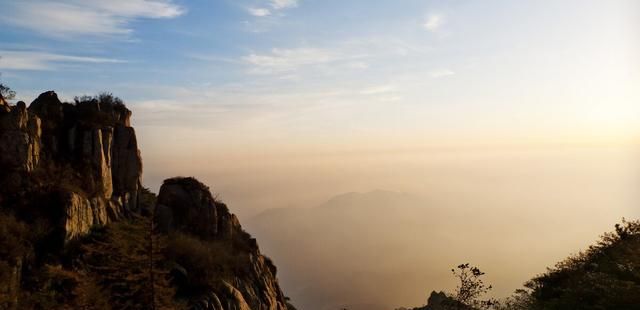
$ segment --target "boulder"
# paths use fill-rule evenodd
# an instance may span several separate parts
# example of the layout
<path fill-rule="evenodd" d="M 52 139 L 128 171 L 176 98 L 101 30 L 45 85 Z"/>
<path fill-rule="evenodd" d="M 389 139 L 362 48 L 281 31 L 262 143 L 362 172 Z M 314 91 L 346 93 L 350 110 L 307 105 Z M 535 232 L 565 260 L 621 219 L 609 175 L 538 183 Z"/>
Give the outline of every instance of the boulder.
<path fill-rule="evenodd" d="M 212 195 L 208 187 L 194 178 L 177 177 L 165 181 L 160 189 L 154 214 L 154 220 L 158 229 L 164 233 L 177 232 L 186 233 L 202 240 L 214 242 L 223 248 L 220 249 L 227 252 L 219 255 L 241 257 L 234 260 L 237 265 L 233 268 L 237 272 L 232 279 L 219 279 L 207 294 L 191 301 L 194 309 L 225 309 L 246 310 L 250 309 L 279 310 L 287 310 L 284 296 L 279 286 L 276 276 L 277 271 L 271 260 L 260 253 L 256 240 L 243 230 L 236 216 L 231 213 L 226 205 L 216 200 Z"/>
<path fill-rule="evenodd" d="M 203 184 L 193 178 L 173 178 L 165 181 L 162 186 L 159 193 L 157 202 L 159 213 L 162 217 L 158 218 L 159 226 L 167 232 L 171 230 L 177 230 L 189 232 L 205 239 L 210 239 L 219 237 L 218 224 L 229 217 L 228 210 L 224 210 L 226 207 L 216 202 L 213 198 L 208 188 Z"/>

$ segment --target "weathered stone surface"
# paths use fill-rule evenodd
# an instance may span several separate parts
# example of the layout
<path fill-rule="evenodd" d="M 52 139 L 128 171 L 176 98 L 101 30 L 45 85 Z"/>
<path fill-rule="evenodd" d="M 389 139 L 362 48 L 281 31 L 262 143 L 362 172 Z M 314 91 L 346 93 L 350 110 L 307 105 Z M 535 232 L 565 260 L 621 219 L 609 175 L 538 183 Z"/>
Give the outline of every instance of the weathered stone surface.
<path fill-rule="evenodd" d="M 123 210 L 118 204 L 112 201 L 108 201 L 103 198 L 99 197 L 88 198 L 74 192 L 66 192 L 63 201 L 65 236 L 65 240 L 70 240 L 84 235 L 89 232 L 92 227 L 105 225 L 123 216 Z"/>
<path fill-rule="evenodd" d="M 113 131 L 113 136 L 111 149 L 112 151 L 112 171 L 114 195 L 122 198 L 126 208 L 132 210 L 137 210 L 137 196 L 142 180 L 141 181 L 143 168 L 141 156 L 137 144 L 137 140 L 134 128 L 121 125 L 116 125 Z M 125 121 L 128 123 L 128 116 Z"/>
<path fill-rule="evenodd" d="M 222 280 L 220 287 L 220 295 L 225 296 L 224 300 L 226 301 L 226 309 L 233 310 L 251 310 L 244 297 L 241 292 L 234 287 L 230 284 Z"/>
<path fill-rule="evenodd" d="M 95 222 L 100 220 L 94 218 L 94 211 L 89 200 L 73 192 L 69 192 L 66 203 L 64 225 L 66 234 L 65 239 L 69 240 L 81 236 L 89 231 Z"/>
<path fill-rule="evenodd" d="M 38 117 L 29 114 L 24 103 L 20 101 L 17 105 L 12 107 L 7 105 L 7 110 L 0 111 L 0 166 L 7 170 L 15 170 L 28 172 L 33 170 L 38 163 L 40 155 L 40 140 L 41 136 L 40 121 Z"/>
<path fill-rule="evenodd" d="M 229 253 L 240 251 L 248 259 L 241 262 L 242 270 L 230 281 L 221 279 L 218 285 L 211 287 L 211 292 L 192 303 L 195 309 L 237 309 L 282 310 L 287 309 L 284 296 L 279 286 L 276 276 L 276 268 L 270 260 L 261 254 L 255 239 L 243 230 L 236 216 L 230 213 L 226 205 L 215 200 L 211 194 L 208 187 L 193 178 L 173 178 L 165 181 L 160 190 L 155 211 L 155 220 L 158 228 L 165 232 L 177 231 L 186 232 L 205 240 L 224 241 L 221 243 L 227 245 Z"/>
<path fill-rule="evenodd" d="M 0 107 L 0 168 L 4 173 L 0 174 L 0 201 L 20 192 L 22 202 L 28 206 L 30 196 L 43 197 L 43 191 L 66 193 L 69 199 L 61 199 L 57 207 L 69 217 L 63 224 L 66 238 L 74 238 L 87 232 L 91 226 L 104 224 L 136 209 L 138 193 L 141 186 L 142 164 L 134 129 L 130 127 L 131 112 L 120 102 L 107 97 L 104 101 L 94 99 L 73 103 L 61 103 L 54 91 L 42 93 L 27 109 L 25 102 L 18 102 L 14 107 L 3 101 Z M 23 191 L 36 191 L 31 196 Z"/>
<path fill-rule="evenodd" d="M 168 230 L 176 230 L 187 231 L 197 235 L 203 238 L 215 238 L 218 233 L 218 214 L 221 213 L 223 206 L 215 202 L 208 189 L 196 180 L 189 178 L 177 178 L 166 180 L 161 188 L 158 197 L 158 204 L 163 214 L 161 226 Z"/>

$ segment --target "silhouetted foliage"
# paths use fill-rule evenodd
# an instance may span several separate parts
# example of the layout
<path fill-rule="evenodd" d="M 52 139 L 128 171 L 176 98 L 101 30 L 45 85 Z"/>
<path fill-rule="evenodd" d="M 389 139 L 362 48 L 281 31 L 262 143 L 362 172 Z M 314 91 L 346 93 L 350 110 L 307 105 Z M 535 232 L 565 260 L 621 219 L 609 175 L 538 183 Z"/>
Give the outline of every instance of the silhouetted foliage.
<path fill-rule="evenodd" d="M 222 240 L 202 240 L 194 236 L 184 233 L 176 232 L 170 236 L 165 252 L 166 257 L 175 264 L 175 271 L 182 274 L 176 278 L 179 289 L 179 293 L 186 295 L 197 294 L 214 286 L 221 280 L 231 281 L 233 277 L 242 274 L 242 264 L 247 258 L 238 253 L 234 254 L 229 251 L 229 244 Z"/>
<path fill-rule="evenodd" d="M 492 289 L 491 285 L 486 285 L 481 278 L 485 273 L 481 271 L 478 267 L 472 266 L 468 263 L 457 265 L 457 270 L 453 269 L 451 270 L 453 274 L 460 282 L 456 289 L 455 293 L 453 296 L 455 300 L 465 305 L 472 306 L 476 308 L 488 308 L 494 303 L 490 300 L 480 300 L 481 296 L 487 293 Z"/>
<path fill-rule="evenodd" d="M 10 214 L 3 211 L 0 215 L 0 309 L 58 309 L 62 308 L 71 309 L 110 309 L 107 299 L 101 294 L 101 290 L 93 278 L 77 270 L 69 270 L 47 257 L 35 258 L 42 249 L 41 243 L 46 242 L 49 230 L 44 223 L 37 221 L 29 224 L 22 221 Z"/>
<path fill-rule="evenodd" d="M 482 297 L 492 289 L 492 285 L 486 285 L 482 279 L 485 274 L 478 267 L 472 266 L 468 263 L 457 265 L 457 268 L 451 270 L 452 274 L 460 281 L 454 293 L 450 295 L 452 301 L 447 304 L 447 309 L 454 309 L 458 310 L 467 309 L 490 309 L 498 303 L 492 299 L 482 299 Z"/>
<path fill-rule="evenodd" d="M 536 309 L 533 304 L 533 300 L 531 296 L 527 290 L 517 289 L 513 295 L 500 301 L 499 303 L 494 306 L 494 309 L 499 310 L 525 310 Z"/>
<path fill-rule="evenodd" d="M 4 211 L 0 211 L 0 257 L 6 259 L 6 258 L 23 256 L 31 250 L 31 230 L 27 224 L 19 220 L 11 214 Z"/>
<path fill-rule="evenodd" d="M 148 188 L 144 187 L 142 187 L 139 192 L 139 205 L 141 212 L 146 213 L 145 215 L 150 215 L 155 207 L 157 199 L 157 195 L 149 190 Z"/>
<path fill-rule="evenodd" d="M 4 99 L 9 100 L 14 99 L 16 94 L 15 91 L 11 90 L 9 87 L 4 84 L 0 83 L 0 94 Z"/>
<path fill-rule="evenodd" d="M 16 94 L 15 92 L 6 85 L 4 83 L 0 83 L 0 96 L 5 99 L 8 100 L 14 99 Z M 0 75 L 1 77 L 1 72 Z"/>
<path fill-rule="evenodd" d="M 110 93 L 104 92 L 94 96 L 75 96 L 74 101 L 79 117 L 89 123 L 95 124 L 112 126 L 120 121 L 124 115 L 130 115 L 131 112 L 127 109 L 122 99 L 119 98 Z"/>
<path fill-rule="evenodd" d="M 11 214 L 1 211 L 0 214 L 0 309 L 15 307 L 19 292 L 16 281 L 16 273 L 21 264 L 21 260 L 32 251 L 32 245 L 29 227 L 24 223 L 18 220 Z"/>
<path fill-rule="evenodd" d="M 84 95 L 82 96 L 78 96 L 74 97 L 74 101 L 76 105 L 89 104 L 91 103 L 98 104 L 102 107 L 111 106 L 115 109 L 125 109 L 126 107 L 122 99 L 113 95 L 112 93 L 102 92 L 97 95 L 93 96 Z"/>
<path fill-rule="evenodd" d="M 624 221 L 620 224 L 615 225 L 615 231 L 603 235 L 596 245 L 591 246 L 585 251 L 570 257 L 551 268 L 547 272 L 532 279 L 524 285 L 531 290 L 530 295 L 534 309 L 638 309 L 640 304 L 640 221 Z"/>
<path fill-rule="evenodd" d="M 492 309 L 501 309 L 499 303 L 494 299 L 482 299 L 492 288 L 491 284 L 487 286 L 481 278 L 486 274 L 477 267 L 473 266 L 468 263 L 464 263 L 459 265 L 450 271 L 459 282 L 454 292 L 450 293 L 438 292 L 433 291 L 429 297 L 428 304 L 422 307 L 413 308 L 412 310 L 469 310 Z M 410 310 L 406 308 L 396 308 L 396 310 Z"/>

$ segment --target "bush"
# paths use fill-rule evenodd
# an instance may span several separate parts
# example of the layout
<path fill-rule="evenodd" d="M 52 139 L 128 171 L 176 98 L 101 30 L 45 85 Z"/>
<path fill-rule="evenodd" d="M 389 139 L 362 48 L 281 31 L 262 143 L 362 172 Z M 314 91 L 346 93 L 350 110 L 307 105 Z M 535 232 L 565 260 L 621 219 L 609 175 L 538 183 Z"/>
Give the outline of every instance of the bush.
<path fill-rule="evenodd" d="M 248 257 L 233 252 L 229 243 L 220 240 L 210 241 L 205 241 L 183 233 L 174 233 L 169 239 L 165 252 L 165 256 L 186 272 L 186 278 L 184 283 L 179 283 L 181 292 L 191 291 L 197 294 L 198 292 L 211 287 L 221 280 L 230 280 L 242 273 L 242 263 L 246 261 Z"/>
<path fill-rule="evenodd" d="M 32 237 L 29 226 L 12 215 L 4 211 L 0 211 L 0 258 L 9 259 L 23 256 L 30 252 L 32 248 L 31 242 Z"/>
<path fill-rule="evenodd" d="M 93 234 L 91 240 L 86 240 L 82 246 L 82 253 L 81 260 L 91 275 L 96 278 L 98 283 L 109 299 L 109 303 L 116 309 L 149 309 L 149 305 L 153 304 L 155 309 L 176 309 L 181 307 L 173 301 L 175 291 L 170 284 L 169 272 L 165 263 L 166 259 L 162 255 L 162 251 L 166 245 L 164 237 L 153 233 L 150 218 L 136 216 L 130 221 L 125 220 L 112 224 L 106 228 L 98 230 Z"/>
<path fill-rule="evenodd" d="M 591 246 L 585 251 L 570 257 L 551 268 L 545 273 L 536 277 L 524 285 L 531 290 L 531 296 L 535 307 L 545 309 L 636 309 L 640 302 L 640 221 L 624 221 L 620 224 L 615 225 L 615 231 L 604 234 L 596 245 Z"/>
<path fill-rule="evenodd" d="M 1 97 L 7 100 L 11 100 L 15 98 L 16 93 L 7 86 L 1 83 L 0 84 L 0 97 Z"/>
<path fill-rule="evenodd" d="M 119 98 L 110 93 L 101 93 L 96 96 L 76 96 L 74 99 L 75 104 L 79 118 L 88 123 L 106 126 L 113 126 L 121 121 L 122 117 L 129 115 L 131 113 L 126 107 L 122 99 Z"/>

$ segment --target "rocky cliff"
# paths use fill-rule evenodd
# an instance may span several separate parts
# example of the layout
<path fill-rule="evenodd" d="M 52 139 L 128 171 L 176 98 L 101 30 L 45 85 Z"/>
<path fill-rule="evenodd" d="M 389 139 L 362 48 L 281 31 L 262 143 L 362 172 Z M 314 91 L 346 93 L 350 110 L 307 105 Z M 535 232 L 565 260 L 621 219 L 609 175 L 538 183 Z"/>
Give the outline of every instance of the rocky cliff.
<path fill-rule="evenodd" d="M 233 262 L 213 263 L 213 268 L 227 269 L 232 272 L 224 272 L 204 279 L 201 292 L 191 297 L 190 304 L 196 309 L 213 309 L 217 310 L 232 309 L 276 310 L 287 309 L 285 299 L 276 279 L 276 268 L 270 259 L 260 254 L 256 240 L 243 230 L 236 216 L 230 213 L 226 205 L 214 199 L 208 187 L 193 178 L 173 178 L 165 181 L 161 188 L 158 196 L 155 217 L 158 229 L 164 233 L 184 233 L 206 245 L 211 244 L 233 258 Z M 197 271 L 181 265 L 179 270 L 184 270 L 184 283 L 194 282 L 189 279 L 191 273 Z M 180 265 L 182 263 L 178 258 L 176 262 Z"/>
<path fill-rule="evenodd" d="M 130 125 L 131 112 L 119 101 L 108 95 L 92 98 L 82 98 L 73 103 L 62 103 L 53 90 L 42 94 L 27 107 L 23 101 L 12 106 L 3 101 L 0 109 L 0 203 L 19 206 L 19 214 L 32 218 L 37 215 L 51 221 L 61 233 L 62 238 L 66 241 L 87 233 L 92 226 L 99 226 L 118 219 L 128 212 L 136 210 L 137 198 L 142 176 L 142 163 L 134 129 Z"/>
<path fill-rule="evenodd" d="M 214 199 L 208 187 L 193 178 L 173 178 L 165 181 L 157 198 L 154 194 L 141 186 L 142 162 L 135 132 L 130 123 L 131 113 L 119 99 L 108 94 L 78 98 L 72 103 L 61 102 L 55 92 L 50 91 L 42 94 L 28 106 L 23 101 L 11 106 L 0 95 L 0 309 L 186 309 L 241 310 L 286 310 L 288 305 L 276 279 L 276 268 L 271 260 L 261 254 L 256 241 L 242 229 L 238 220 L 223 203 Z"/>

